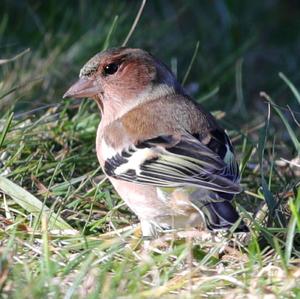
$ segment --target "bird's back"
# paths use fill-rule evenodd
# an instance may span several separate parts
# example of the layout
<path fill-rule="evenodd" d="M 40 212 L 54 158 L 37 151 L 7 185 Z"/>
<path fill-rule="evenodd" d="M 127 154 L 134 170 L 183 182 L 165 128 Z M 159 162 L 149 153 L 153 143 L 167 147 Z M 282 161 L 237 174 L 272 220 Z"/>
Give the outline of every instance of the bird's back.
<path fill-rule="evenodd" d="M 197 134 L 204 139 L 209 132 L 219 128 L 214 119 L 209 113 L 207 113 L 188 98 L 182 95 L 171 94 L 163 98 L 160 98 L 141 104 L 129 111 L 125 114 L 108 125 L 103 130 L 103 137 L 107 144 L 113 145 L 114 147 L 121 148 L 129 142 L 135 144 L 138 142 L 156 137 L 160 135 L 168 135 L 179 134 L 183 132 L 188 132 L 191 134 Z"/>

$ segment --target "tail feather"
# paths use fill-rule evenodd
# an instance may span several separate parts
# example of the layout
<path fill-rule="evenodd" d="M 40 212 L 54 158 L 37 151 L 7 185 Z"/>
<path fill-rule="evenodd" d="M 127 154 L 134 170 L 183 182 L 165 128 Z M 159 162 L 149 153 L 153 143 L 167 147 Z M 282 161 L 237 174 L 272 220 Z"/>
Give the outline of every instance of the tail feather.
<path fill-rule="evenodd" d="M 208 229 L 212 230 L 229 229 L 232 227 L 235 222 L 239 219 L 239 215 L 235 209 L 229 201 L 221 201 L 217 202 L 210 202 L 203 206 L 201 210 L 203 211 Z M 245 232 L 249 230 L 242 220 L 239 225 L 234 232 Z"/>

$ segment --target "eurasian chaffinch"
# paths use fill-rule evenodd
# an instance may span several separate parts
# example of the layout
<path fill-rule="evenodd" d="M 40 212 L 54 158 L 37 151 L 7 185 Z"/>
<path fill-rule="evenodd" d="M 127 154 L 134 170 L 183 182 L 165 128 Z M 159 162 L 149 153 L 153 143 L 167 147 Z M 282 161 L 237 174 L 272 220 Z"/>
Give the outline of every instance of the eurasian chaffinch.
<path fill-rule="evenodd" d="M 188 96 L 167 66 L 144 50 L 124 47 L 110 49 L 97 54 L 86 63 L 80 71 L 79 80 L 65 93 L 64 97 L 91 98 L 96 101 L 101 112 L 102 118 L 97 131 L 96 146 L 97 156 L 103 170 L 120 196 L 139 218 L 144 237 L 155 238 L 160 229 L 175 227 L 185 228 L 189 226 L 196 227 L 205 225 L 209 230 L 229 229 L 240 217 L 231 203 L 233 196 L 241 191 L 238 166 L 235 160 L 232 145 L 226 133 L 216 122 L 214 117 Z M 245 224 L 241 223 L 239 228 L 243 230 Z"/>

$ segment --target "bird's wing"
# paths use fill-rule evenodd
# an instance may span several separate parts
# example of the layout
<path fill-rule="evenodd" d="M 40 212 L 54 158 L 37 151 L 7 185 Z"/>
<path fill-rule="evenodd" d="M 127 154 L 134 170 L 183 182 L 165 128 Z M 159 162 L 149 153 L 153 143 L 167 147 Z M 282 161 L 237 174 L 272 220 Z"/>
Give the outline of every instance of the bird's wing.
<path fill-rule="evenodd" d="M 106 174 L 114 178 L 142 184 L 146 184 L 161 187 L 177 187 L 189 185 L 224 193 L 235 194 L 241 191 L 238 180 L 238 172 L 236 162 L 232 159 L 225 162 L 220 155 L 208 146 L 199 141 L 196 137 L 188 133 L 184 133 L 179 135 L 165 135 L 143 141 L 124 149 L 106 161 L 104 167 Z M 224 145 L 229 151 L 230 143 L 228 146 Z M 228 158 L 228 154 L 224 153 Z"/>

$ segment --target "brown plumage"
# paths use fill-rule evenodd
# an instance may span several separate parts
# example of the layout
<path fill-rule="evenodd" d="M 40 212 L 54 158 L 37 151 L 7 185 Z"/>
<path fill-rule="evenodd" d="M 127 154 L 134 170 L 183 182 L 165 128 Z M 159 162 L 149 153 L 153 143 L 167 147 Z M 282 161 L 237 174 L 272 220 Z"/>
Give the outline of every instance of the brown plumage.
<path fill-rule="evenodd" d="M 140 219 L 144 236 L 155 236 L 158 229 L 172 226 L 179 227 L 207 225 L 210 229 L 229 229 L 239 217 L 230 202 L 235 194 L 240 192 L 238 167 L 234 159 L 232 146 L 228 137 L 222 128 L 218 126 L 214 118 L 188 96 L 167 67 L 147 52 L 140 49 L 119 48 L 108 50 L 96 55 L 81 69 L 79 81 L 66 92 L 65 96 L 74 97 L 90 97 L 97 101 L 102 117 L 97 133 L 96 146 L 99 162 L 118 193 Z"/>

